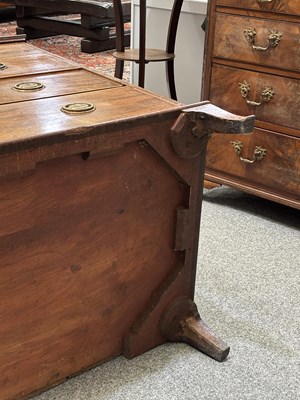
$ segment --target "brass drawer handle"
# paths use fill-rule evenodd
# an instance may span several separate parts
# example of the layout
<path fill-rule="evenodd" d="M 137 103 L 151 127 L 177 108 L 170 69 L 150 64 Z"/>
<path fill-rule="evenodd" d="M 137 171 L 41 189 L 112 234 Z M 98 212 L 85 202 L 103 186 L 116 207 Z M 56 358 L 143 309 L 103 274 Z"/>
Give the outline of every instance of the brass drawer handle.
<path fill-rule="evenodd" d="M 265 51 L 269 49 L 270 48 L 275 48 L 279 43 L 281 39 L 282 35 L 282 34 L 277 31 L 279 30 L 270 30 L 270 34 L 268 38 L 268 42 L 266 46 L 264 46 L 256 45 L 255 43 L 257 32 L 255 28 L 252 27 L 248 27 L 250 28 L 244 30 L 244 34 L 246 39 L 249 43 L 252 49 L 254 50 L 261 51 Z"/>
<path fill-rule="evenodd" d="M 244 159 L 241 155 L 243 147 L 243 146 L 242 142 L 237 140 L 238 141 L 232 141 L 230 142 L 232 145 L 235 152 L 239 157 L 239 159 L 243 162 L 248 164 L 252 164 L 257 161 L 259 161 L 263 159 L 267 151 L 267 150 L 260 146 L 256 146 L 253 154 L 253 158 L 252 160 L 245 158 Z"/>
<path fill-rule="evenodd" d="M 5 64 L 0 62 L 0 70 L 3 70 L 7 68 L 7 66 Z"/>
<path fill-rule="evenodd" d="M 270 7 L 273 8 L 278 1 L 281 1 L 279 0 L 256 0 L 258 4 L 261 8 L 265 8 L 270 9 Z"/>
<path fill-rule="evenodd" d="M 268 102 L 274 97 L 275 93 L 275 91 L 270 87 L 265 87 L 261 94 L 261 100 L 260 102 L 256 102 L 248 99 L 249 94 L 251 89 L 249 84 L 245 81 L 243 83 L 239 83 L 240 91 L 242 96 L 246 101 L 246 103 L 252 106 L 258 106 L 264 103 Z"/>

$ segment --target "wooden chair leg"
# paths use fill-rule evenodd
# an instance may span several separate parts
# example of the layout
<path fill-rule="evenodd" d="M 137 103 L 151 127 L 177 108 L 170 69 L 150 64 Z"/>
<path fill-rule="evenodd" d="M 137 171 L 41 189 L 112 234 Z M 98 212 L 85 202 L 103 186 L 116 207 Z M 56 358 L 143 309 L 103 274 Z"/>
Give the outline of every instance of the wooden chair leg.
<path fill-rule="evenodd" d="M 175 80 L 174 65 L 174 61 L 173 59 L 166 62 L 166 73 L 169 90 L 170 97 L 174 100 L 177 100 L 177 95 L 175 85 Z"/>
<path fill-rule="evenodd" d="M 168 31 L 166 50 L 169 53 L 174 54 L 177 31 L 183 0 L 174 0 Z M 167 61 L 166 71 L 169 88 L 170 96 L 172 99 L 177 100 L 177 96 L 175 86 L 174 63 L 174 59 Z"/>
<path fill-rule="evenodd" d="M 120 60 L 116 60 L 115 67 L 115 75 L 113 75 L 117 78 L 121 79 L 123 78 L 124 66 L 124 61 Z"/>
<path fill-rule="evenodd" d="M 123 13 L 122 4 L 120 0 L 113 0 L 114 12 L 115 21 L 116 37 L 116 51 L 123 52 L 124 52 L 125 48 L 125 40 L 124 21 L 124 17 Z M 124 70 L 124 60 L 122 60 L 116 59 L 115 68 L 115 77 L 121 79 L 122 79 Z"/>
<path fill-rule="evenodd" d="M 144 88 L 145 78 L 145 63 L 143 62 L 139 62 L 138 80 L 138 86 Z"/>
<path fill-rule="evenodd" d="M 145 78 L 145 74 L 146 52 L 146 0 L 140 0 L 139 13 L 139 63 L 138 84 L 140 87 L 144 87 Z"/>

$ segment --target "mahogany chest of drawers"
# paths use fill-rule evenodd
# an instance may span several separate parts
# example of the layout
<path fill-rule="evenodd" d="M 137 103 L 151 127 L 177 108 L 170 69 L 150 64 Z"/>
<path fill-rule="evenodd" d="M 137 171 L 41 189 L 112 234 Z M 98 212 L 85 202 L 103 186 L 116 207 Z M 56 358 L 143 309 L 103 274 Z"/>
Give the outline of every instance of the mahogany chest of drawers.
<path fill-rule="evenodd" d="M 200 317 L 193 301 L 206 145 L 211 131 L 246 132 L 253 130 L 254 120 L 229 114 L 205 102 L 190 108 L 114 79 L 110 79 L 24 43 L 1 43 L 0 48 L 0 259 L 0 400 L 22 399 L 48 388 L 81 371 L 121 354 L 132 357 L 169 340 L 186 341 L 221 362 L 230 350 L 225 343 L 210 332 Z"/>
<path fill-rule="evenodd" d="M 227 185 L 300 209 L 300 1 L 290 0 L 209 0 L 206 45 L 206 53 L 202 92 L 204 99 L 208 99 L 215 104 L 240 115 L 256 114 L 256 127 L 253 135 L 242 139 L 237 135 L 222 137 L 214 134 L 208 146 L 206 170 L 206 180 Z"/>

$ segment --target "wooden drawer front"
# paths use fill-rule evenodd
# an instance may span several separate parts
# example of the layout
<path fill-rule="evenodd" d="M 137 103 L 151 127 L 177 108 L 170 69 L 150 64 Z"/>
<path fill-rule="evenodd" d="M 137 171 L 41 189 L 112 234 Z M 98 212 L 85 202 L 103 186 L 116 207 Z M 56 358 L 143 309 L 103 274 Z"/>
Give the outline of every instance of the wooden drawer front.
<path fill-rule="evenodd" d="M 31 74 L 51 72 L 70 69 L 79 69 L 76 65 L 67 61 L 62 58 L 54 56 L 49 57 L 48 53 L 37 48 L 33 48 L 29 45 L 24 45 L 24 43 L 11 43 L 9 44 L 1 44 L 0 49 L 0 63 L 5 64 L 7 68 L 0 70 L 0 79 L 4 77 L 20 75 L 24 75 L 27 72 Z"/>
<path fill-rule="evenodd" d="M 93 91 L 122 86 L 121 84 L 108 78 L 93 73 L 86 70 L 79 69 L 51 74 L 35 75 L 13 77 L 4 79 L 1 82 L 1 93 L 0 104 L 4 104 L 18 102 L 62 95 L 66 95 L 76 93 L 83 93 L 89 91 Z M 27 90 L 21 91 L 15 90 L 15 86 L 22 82 L 26 82 L 39 83 L 43 85 L 42 89 L 37 91 Z"/>
<path fill-rule="evenodd" d="M 233 175 L 259 185 L 270 187 L 279 192 L 291 193 L 299 196 L 300 188 L 300 139 L 287 136 L 264 130 L 256 129 L 252 135 L 240 137 L 242 135 L 222 135 L 214 134 L 208 144 L 208 148 L 206 165 L 208 169 L 221 172 L 226 171 L 226 174 Z M 255 160 L 254 152 L 257 151 L 257 154 L 262 154 L 263 150 L 266 150 L 265 154 L 261 160 Z M 243 144 L 240 155 L 234 149 L 234 145 L 238 147 L 237 140 Z"/>
<path fill-rule="evenodd" d="M 299 49 L 300 43 L 300 24 L 296 24 L 274 20 L 261 19 L 242 16 L 235 16 L 221 13 L 217 13 L 213 55 L 217 57 L 253 63 L 283 69 L 300 71 L 300 51 L 293 51 Z M 250 37 L 255 37 L 251 40 L 250 41 Z M 249 41 L 247 40 L 246 35 L 247 34 Z M 294 52 L 292 57 L 291 52 Z"/>
<path fill-rule="evenodd" d="M 214 104 L 224 108 L 231 112 L 242 115 L 246 115 L 255 114 L 258 121 L 262 121 L 282 126 L 296 129 L 300 128 L 299 116 L 300 102 L 300 79 L 295 79 L 282 77 L 235 68 L 215 64 L 212 69 L 211 86 L 209 99 Z M 276 92 L 269 102 L 262 101 L 261 97 L 264 92 L 268 92 L 268 88 Z M 243 97 L 241 91 L 240 84 L 244 85 L 248 84 L 250 88 L 247 99 Z M 262 103 L 259 105 L 252 105 L 247 103 L 247 101 L 253 102 Z"/>
<path fill-rule="evenodd" d="M 275 0 L 268 2 L 264 2 L 260 0 L 217 0 L 216 3 L 217 5 L 224 6 L 254 10 L 263 10 L 272 11 L 281 13 L 300 15 L 300 7 L 299 0 Z"/>
<path fill-rule="evenodd" d="M 0 146 L 7 146 L 15 142 L 26 142 L 32 140 L 39 140 L 47 136 L 61 135 L 61 132 L 66 132 L 66 135 L 83 130 L 101 125 L 113 125 L 118 121 L 150 117 L 154 119 L 153 114 L 168 111 L 180 110 L 182 106 L 163 98 L 160 99 L 154 96 L 150 96 L 138 89 L 128 86 L 121 86 L 108 90 L 102 90 L 83 93 L 40 99 L 37 101 L 25 101 L 21 103 L 9 104 L 0 105 L 0 125 L 2 129 L 0 137 Z M 67 104 L 80 102 L 87 103 L 92 103 L 95 107 L 94 111 L 76 115 L 71 115 L 61 112 L 61 108 Z M 26 124 L 23 123 L 26 118 Z M 0 176 L 3 171 L 0 170 Z M 14 114 L 14 118 L 10 117 Z"/>

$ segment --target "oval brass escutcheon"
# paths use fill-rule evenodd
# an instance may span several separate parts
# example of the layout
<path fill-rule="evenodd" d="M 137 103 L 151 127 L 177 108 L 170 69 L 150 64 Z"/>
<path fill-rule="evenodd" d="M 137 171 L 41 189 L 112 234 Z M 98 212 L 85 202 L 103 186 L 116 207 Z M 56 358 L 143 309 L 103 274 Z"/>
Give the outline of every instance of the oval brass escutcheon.
<path fill-rule="evenodd" d="M 21 91 L 36 91 L 44 89 L 45 87 L 46 86 L 41 83 L 37 82 L 31 82 L 27 81 L 29 82 L 21 82 L 16 84 L 13 88 L 14 90 Z"/>
<path fill-rule="evenodd" d="M 4 63 L 0 63 L 0 70 L 3 70 L 7 68 L 7 67 Z"/>
<path fill-rule="evenodd" d="M 97 108 L 91 103 L 71 103 L 66 105 L 61 108 L 61 111 L 66 113 L 69 114 L 78 114 L 90 112 L 94 111 Z"/>

